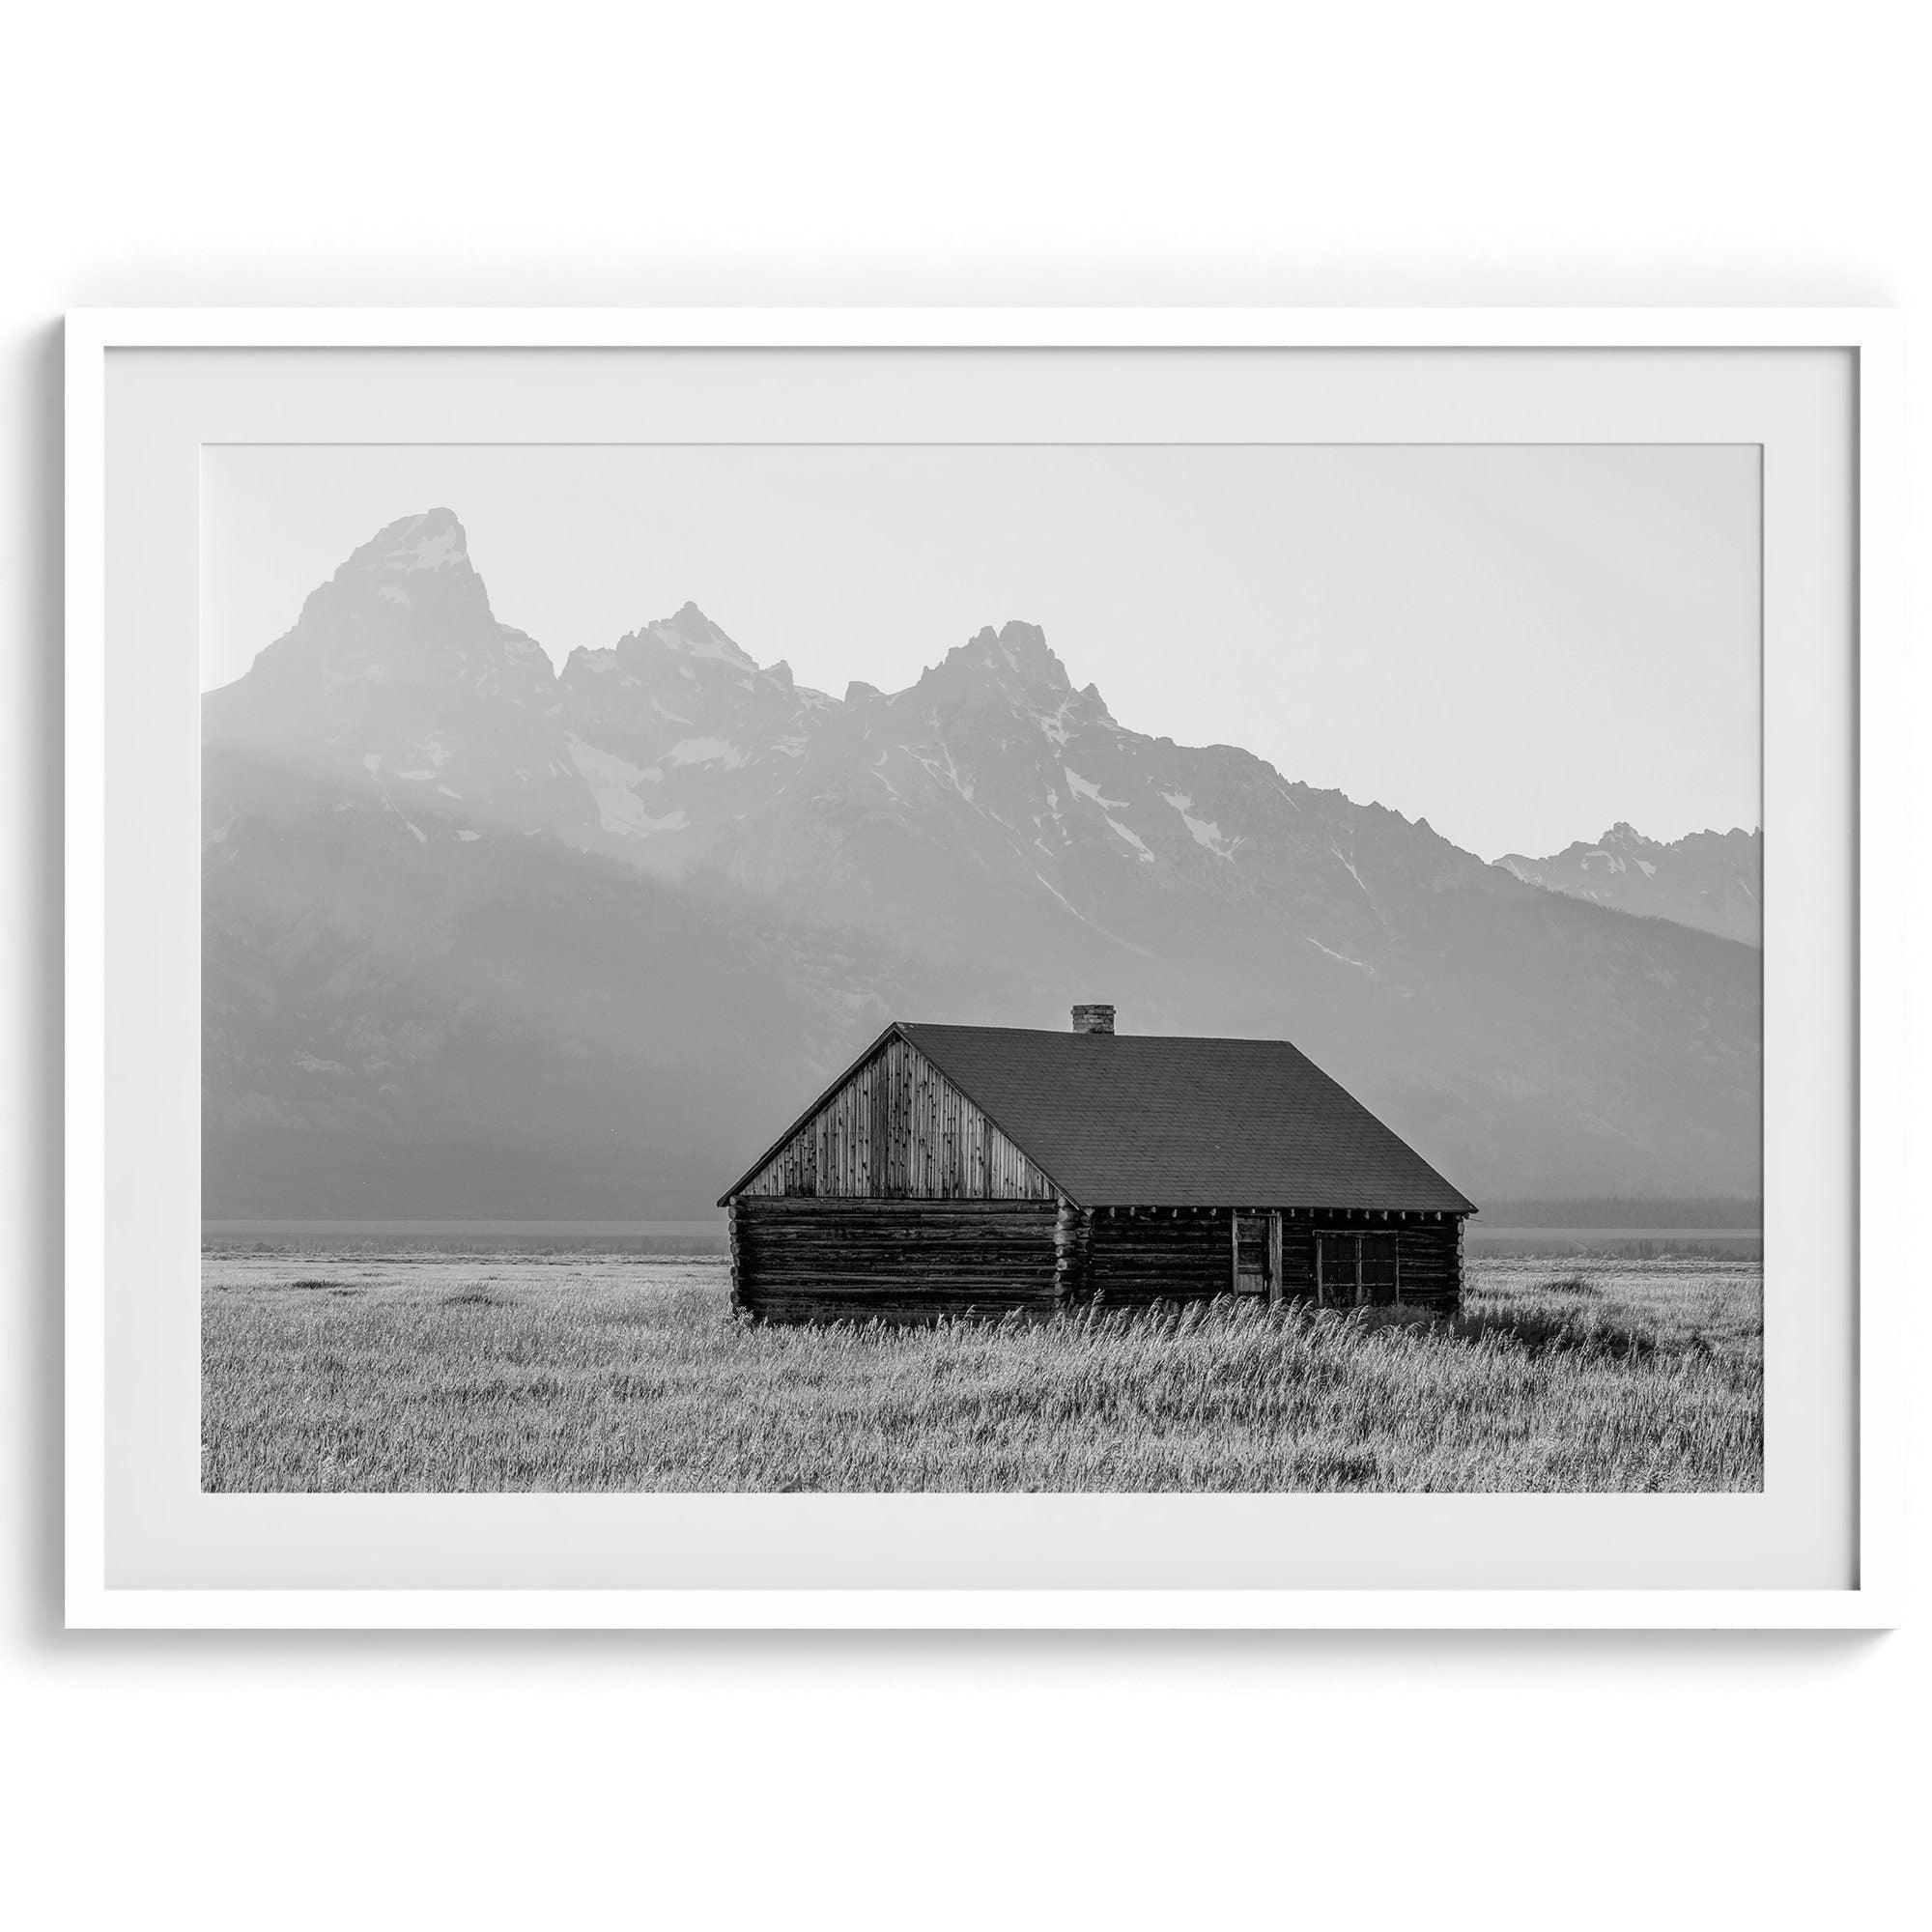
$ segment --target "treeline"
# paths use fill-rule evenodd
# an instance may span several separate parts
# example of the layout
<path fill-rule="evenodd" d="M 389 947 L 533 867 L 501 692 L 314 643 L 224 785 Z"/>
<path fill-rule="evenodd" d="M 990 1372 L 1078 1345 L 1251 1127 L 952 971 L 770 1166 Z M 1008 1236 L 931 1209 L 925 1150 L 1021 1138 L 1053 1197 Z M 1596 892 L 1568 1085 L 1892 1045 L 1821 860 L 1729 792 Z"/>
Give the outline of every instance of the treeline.
<path fill-rule="evenodd" d="M 1571 1228 L 1650 1230 L 1708 1229 L 1757 1229 L 1762 1227 L 1762 1199 L 1732 1197 L 1656 1197 L 1618 1195 L 1559 1197 L 1531 1200 L 1483 1199 L 1478 1226 L 1530 1229 Z"/>

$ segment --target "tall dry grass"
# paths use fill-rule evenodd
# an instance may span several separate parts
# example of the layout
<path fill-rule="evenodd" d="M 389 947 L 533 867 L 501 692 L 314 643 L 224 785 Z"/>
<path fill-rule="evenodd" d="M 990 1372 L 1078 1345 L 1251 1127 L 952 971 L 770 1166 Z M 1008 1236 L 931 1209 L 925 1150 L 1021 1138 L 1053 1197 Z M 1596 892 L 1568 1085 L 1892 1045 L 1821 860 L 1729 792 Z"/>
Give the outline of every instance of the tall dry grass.
<path fill-rule="evenodd" d="M 1674 1491 L 1756 1489 L 1762 1468 L 1761 1320 L 1754 1265 L 1481 1264 L 1464 1315 L 1452 1323 L 1220 1303 L 1152 1314 L 909 1329 L 749 1327 L 726 1317 L 722 1270 L 705 1263 L 535 1262 L 525 1258 L 454 1262 L 211 1261 L 204 1302 L 204 1483 L 209 1489 L 270 1491 Z"/>

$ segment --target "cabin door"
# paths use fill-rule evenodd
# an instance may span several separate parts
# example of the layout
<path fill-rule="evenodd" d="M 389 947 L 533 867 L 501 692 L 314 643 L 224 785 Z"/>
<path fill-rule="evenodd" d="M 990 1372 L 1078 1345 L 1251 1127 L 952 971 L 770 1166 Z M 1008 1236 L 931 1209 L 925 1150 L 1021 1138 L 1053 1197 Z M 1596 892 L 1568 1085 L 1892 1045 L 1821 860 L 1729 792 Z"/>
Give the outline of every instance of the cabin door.
<path fill-rule="evenodd" d="M 1272 1305 L 1280 1299 L 1282 1267 L 1281 1213 L 1277 1212 L 1234 1212 L 1233 1217 L 1233 1292 L 1265 1298 Z"/>

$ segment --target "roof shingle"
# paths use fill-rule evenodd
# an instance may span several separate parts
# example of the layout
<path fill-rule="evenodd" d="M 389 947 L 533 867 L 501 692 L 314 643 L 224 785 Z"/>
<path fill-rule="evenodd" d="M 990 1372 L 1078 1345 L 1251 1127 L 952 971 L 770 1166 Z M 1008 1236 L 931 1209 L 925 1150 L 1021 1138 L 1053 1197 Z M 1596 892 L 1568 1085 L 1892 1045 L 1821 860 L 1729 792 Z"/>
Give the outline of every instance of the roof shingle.
<path fill-rule="evenodd" d="M 1098 1034 L 901 1022 L 898 1029 L 1082 1207 L 1286 1207 L 1470 1212 L 1474 1205 L 1341 1086 L 1287 1041 Z"/>

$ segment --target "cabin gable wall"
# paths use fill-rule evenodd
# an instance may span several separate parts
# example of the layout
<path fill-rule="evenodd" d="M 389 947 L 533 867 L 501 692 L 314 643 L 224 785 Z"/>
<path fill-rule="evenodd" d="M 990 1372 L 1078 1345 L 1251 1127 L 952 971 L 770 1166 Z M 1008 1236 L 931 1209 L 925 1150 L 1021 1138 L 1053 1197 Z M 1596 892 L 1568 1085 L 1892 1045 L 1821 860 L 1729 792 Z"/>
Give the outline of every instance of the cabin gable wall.
<path fill-rule="evenodd" d="M 1057 1190 L 1037 1166 L 909 1041 L 895 1035 L 818 1106 L 812 1117 L 739 1189 L 740 1198 L 975 1201 L 1005 1200 L 1052 1202 Z"/>

